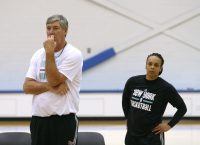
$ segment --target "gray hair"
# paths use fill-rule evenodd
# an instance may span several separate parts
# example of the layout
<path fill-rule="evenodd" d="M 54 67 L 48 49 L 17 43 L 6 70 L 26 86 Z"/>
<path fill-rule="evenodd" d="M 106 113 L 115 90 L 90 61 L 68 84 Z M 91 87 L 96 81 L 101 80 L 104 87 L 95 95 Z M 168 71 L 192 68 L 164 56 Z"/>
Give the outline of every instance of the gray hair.
<path fill-rule="evenodd" d="M 68 29 L 68 22 L 66 18 L 62 15 L 53 15 L 51 16 L 47 19 L 46 24 L 48 24 L 52 23 L 56 21 L 58 21 L 63 30 L 67 31 Z"/>

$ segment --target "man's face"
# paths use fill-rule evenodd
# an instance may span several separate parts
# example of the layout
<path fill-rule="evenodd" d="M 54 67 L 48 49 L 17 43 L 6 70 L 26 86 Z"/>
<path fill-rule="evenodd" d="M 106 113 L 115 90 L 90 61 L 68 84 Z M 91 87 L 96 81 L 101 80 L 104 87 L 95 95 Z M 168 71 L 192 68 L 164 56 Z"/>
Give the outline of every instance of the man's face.
<path fill-rule="evenodd" d="M 162 68 L 161 67 L 161 61 L 159 57 L 155 56 L 150 56 L 147 61 L 146 64 L 147 77 L 151 79 L 155 79 L 159 76 L 159 72 L 160 72 Z"/>
<path fill-rule="evenodd" d="M 55 41 L 57 45 L 61 44 L 65 41 L 65 37 L 67 32 L 63 30 L 58 21 L 56 21 L 52 23 L 46 25 L 47 37 L 51 36 L 52 34 L 54 37 L 54 41 Z"/>

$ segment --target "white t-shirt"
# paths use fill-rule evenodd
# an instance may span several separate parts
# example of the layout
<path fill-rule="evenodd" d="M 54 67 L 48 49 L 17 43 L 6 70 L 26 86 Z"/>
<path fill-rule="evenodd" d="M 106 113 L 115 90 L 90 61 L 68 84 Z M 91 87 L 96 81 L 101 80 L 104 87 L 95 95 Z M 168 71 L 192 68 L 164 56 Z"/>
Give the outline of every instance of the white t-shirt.
<path fill-rule="evenodd" d="M 77 113 L 79 109 L 79 100 L 80 82 L 82 78 L 82 70 L 83 60 L 81 52 L 76 48 L 70 44 L 66 44 L 65 48 L 54 54 L 55 58 L 56 65 L 59 72 L 66 76 L 67 78 L 66 82 L 69 88 L 69 90 L 66 95 L 61 96 L 56 94 L 49 91 L 36 95 L 33 96 L 32 109 L 32 115 L 37 116 L 46 117 L 44 116 L 49 116 L 57 114 L 58 115 L 62 115 L 72 113 Z M 45 73 L 45 50 L 46 49 L 42 48 L 35 52 L 35 53 L 32 57 L 28 71 L 26 75 L 26 77 L 34 79 L 37 81 L 42 82 L 47 82 L 46 76 Z"/>

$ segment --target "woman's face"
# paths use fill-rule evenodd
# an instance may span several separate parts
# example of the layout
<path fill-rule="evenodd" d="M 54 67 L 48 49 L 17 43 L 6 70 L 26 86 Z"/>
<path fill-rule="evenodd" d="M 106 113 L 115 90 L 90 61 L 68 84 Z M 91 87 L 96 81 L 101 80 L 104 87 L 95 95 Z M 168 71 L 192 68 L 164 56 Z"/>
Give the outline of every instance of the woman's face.
<path fill-rule="evenodd" d="M 155 56 L 151 56 L 147 59 L 146 66 L 146 79 L 149 80 L 154 80 L 159 76 L 159 72 L 160 72 L 162 68 L 161 63 L 162 65 L 161 60 L 159 57 Z"/>

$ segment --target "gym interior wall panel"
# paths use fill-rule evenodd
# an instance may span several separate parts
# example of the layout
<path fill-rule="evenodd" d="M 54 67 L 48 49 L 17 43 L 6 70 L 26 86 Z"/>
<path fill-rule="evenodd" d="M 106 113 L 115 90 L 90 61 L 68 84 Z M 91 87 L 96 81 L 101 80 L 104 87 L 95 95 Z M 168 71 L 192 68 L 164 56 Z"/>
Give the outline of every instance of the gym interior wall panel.
<path fill-rule="evenodd" d="M 0 116 L 15 116 L 16 115 L 17 107 L 16 100 L 11 98 L 1 98 L 0 105 L 2 109 L 0 109 Z"/>
<path fill-rule="evenodd" d="M 112 93 L 108 92 L 110 93 L 81 93 L 80 96 L 80 106 L 79 111 L 77 115 L 80 117 L 123 117 L 122 102 L 122 93 Z M 32 97 L 31 95 L 27 95 L 20 93 L 5 94 L 1 93 L 0 96 L 0 119 L 3 118 L 27 118 L 31 117 L 32 105 Z M 187 112 L 185 116 L 186 117 L 196 117 L 200 118 L 200 93 L 185 92 L 181 92 L 180 94 L 185 102 L 187 107 Z M 163 116 L 167 117 L 171 117 L 176 112 L 176 108 L 172 107 L 169 103 Z"/>
<path fill-rule="evenodd" d="M 100 98 L 97 96 L 95 97 L 92 95 L 93 96 L 89 95 L 87 97 L 83 97 L 80 102 L 80 107 L 79 111 L 78 116 L 83 117 L 101 116 L 104 116 L 104 98 L 100 97 Z"/>

